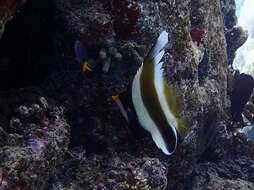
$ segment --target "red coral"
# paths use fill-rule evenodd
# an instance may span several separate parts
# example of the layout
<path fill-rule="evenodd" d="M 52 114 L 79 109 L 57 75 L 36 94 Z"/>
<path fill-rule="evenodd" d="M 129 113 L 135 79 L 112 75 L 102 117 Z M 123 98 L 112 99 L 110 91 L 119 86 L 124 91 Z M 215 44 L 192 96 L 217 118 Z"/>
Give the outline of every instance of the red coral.
<path fill-rule="evenodd" d="M 26 1 L 22 0 L 0 0 L 0 23 L 5 23 L 11 19 L 18 8 L 20 8 L 20 6 Z"/>
<path fill-rule="evenodd" d="M 195 43 L 196 41 L 198 45 L 202 42 L 205 36 L 205 31 L 203 29 L 197 28 L 195 28 L 191 30 L 190 34 L 192 38 L 192 39 Z"/>
<path fill-rule="evenodd" d="M 126 1 L 120 0 L 115 0 L 109 5 L 104 5 L 107 7 L 114 17 L 113 26 L 117 36 L 121 39 L 125 40 L 129 40 L 133 38 L 136 32 L 139 28 L 137 25 L 138 18 L 140 17 L 140 12 L 136 4 L 130 3 Z"/>

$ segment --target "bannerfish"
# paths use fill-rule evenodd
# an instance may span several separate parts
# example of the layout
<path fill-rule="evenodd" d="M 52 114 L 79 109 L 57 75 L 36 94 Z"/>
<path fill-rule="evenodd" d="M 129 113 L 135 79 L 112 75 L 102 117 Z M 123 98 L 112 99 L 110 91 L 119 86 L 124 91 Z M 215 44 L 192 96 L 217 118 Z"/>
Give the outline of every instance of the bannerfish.
<path fill-rule="evenodd" d="M 252 76 L 242 73 L 236 72 L 233 81 L 233 88 L 231 98 L 231 105 L 232 121 L 232 126 L 236 123 L 238 122 L 243 125 L 243 121 L 242 114 L 244 106 L 245 106 L 249 99 L 252 93 L 254 86 L 254 80 L 252 77 Z"/>
<path fill-rule="evenodd" d="M 176 107 L 176 95 L 174 91 L 174 87 L 168 86 L 166 81 L 164 80 L 162 67 L 163 63 L 161 60 L 164 55 L 165 51 L 164 49 L 168 42 L 168 33 L 165 31 L 163 31 L 158 38 L 156 42 L 149 52 L 141 66 L 138 70 L 131 83 L 130 91 L 131 95 L 132 105 L 134 108 L 136 116 L 141 126 L 147 131 L 151 134 L 153 140 L 159 149 L 160 149 L 167 155 L 173 154 L 176 149 L 177 145 L 178 137 L 178 133 L 181 134 L 186 130 L 185 119 L 177 118 L 172 110 Z M 131 112 L 127 110 L 127 114 L 130 115 Z M 129 118 L 129 122 L 131 122 L 131 118 Z M 127 116 L 121 111 L 123 115 Z"/>
<path fill-rule="evenodd" d="M 76 40 L 75 43 L 74 47 L 76 58 L 79 64 L 82 65 L 82 71 L 85 72 L 87 70 L 91 71 L 93 70 L 89 67 L 88 62 L 88 54 L 85 48 L 82 43 L 78 40 Z"/>
<path fill-rule="evenodd" d="M 133 80 L 132 85 L 132 101 L 140 123 L 142 127 L 148 131 L 151 135 L 158 148 L 160 148 L 165 154 L 170 155 L 175 151 L 177 144 L 177 140 L 176 123 L 168 107 L 166 98 L 164 94 L 165 87 L 165 83 L 163 77 L 162 62 L 160 62 L 165 52 L 164 48 L 168 42 L 168 33 L 164 30 L 160 35 L 156 43 L 149 53 L 145 58 L 143 63 L 137 72 Z"/>

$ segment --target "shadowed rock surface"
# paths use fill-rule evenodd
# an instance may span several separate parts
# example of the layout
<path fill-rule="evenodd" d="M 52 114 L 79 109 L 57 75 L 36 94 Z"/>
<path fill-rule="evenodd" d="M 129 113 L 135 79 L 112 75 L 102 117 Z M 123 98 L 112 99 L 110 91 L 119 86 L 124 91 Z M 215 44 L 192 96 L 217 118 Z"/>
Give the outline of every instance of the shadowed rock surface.
<path fill-rule="evenodd" d="M 25 89 L 27 90 L 11 91 L 0 94 L 0 118 L 1 142 L 0 146 L 1 174 L 1 182 L 0 189 L 4 190 L 29 189 L 39 189 L 44 187 L 51 174 L 55 171 L 55 167 L 58 161 L 61 160 L 68 147 L 70 132 L 70 126 L 68 125 L 63 117 L 63 108 L 55 105 L 54 103 L 48 102 L 46 98 L 36 89 Z"/>
<path fill-rule="evenodd" d="M 141 158 L 135 157 L 126 153 L 115 154 L 97 155 L 93 155 L 87 158 L 82 154 L 82 159 L 78 160 L 77 157 L 68 160 L 59 165 L 57 172 L 57 179 L 55 183 L 46 188 L 51 190 L 59 189 L 64 190 L 76 188 L 84 190 L 101 189 L 111 189 L 113 190 L 122 189 L 126 190 L 131 189 L 139 189 L 146 190 L 151 189 L 158 190 L 165 189 L 167 185 L 167 169 L 158 159 L 145 157 Z M 68 172 L 66 176 L 66 167 L 68 167 Z M 74 175 L 75 178 L 69 177 Z"/>

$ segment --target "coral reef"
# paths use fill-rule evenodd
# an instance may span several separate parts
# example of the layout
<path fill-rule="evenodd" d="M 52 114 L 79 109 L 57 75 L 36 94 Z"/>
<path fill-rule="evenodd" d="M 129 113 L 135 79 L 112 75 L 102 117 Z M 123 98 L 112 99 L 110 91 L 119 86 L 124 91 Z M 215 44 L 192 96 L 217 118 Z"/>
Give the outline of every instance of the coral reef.
<path fill-rule="evenodd" d="M 14 91 L 6 93 L 1 93 L 0 110 L 0 118 L 1 139 L 0 158 L 1 162 L 0 166 L 1 170 L 1 180 L 0 189 L 5 190 L 27 189 L 28 190 L 38 189 L 44 187 L 51 174 L 55 169 L 56 164 L 61 158 L 66 151 L 68 146 L 70 132 L 70 128 L 63 117 L 63 110 L 52 103 L 48 102 L 46 98 L 36 89 L 26 89 L 28 90 Z"/>
<path fill-rule="evenodd" d="M 190 31 L 191 38 L 192 36 L 192 41 L 198 42 L 197 43 L 198 46 L 204 38 L 205 36 L 205 31 L 199 28 L 195 28 Z"/>
<path fill-rule="evenodd" d="M 235 53 L 238 48 L 240 47 L 247 41 L 248 35 L 247 31 L 244 31 L 242 27 L 233 27 L 233 28 L 227 31 L 226 33 L 227 49 L 227 53 L 229 64 L 233 65 L 232 64 L 235 57 Z"/>
<path fill-rule="evenodd" d="M 253 168 L 254 144 L 245 136 L 230 126 L 232 118 L 230 114 L 230 98 L 232 91 L 233 70 L 228 66 L 233 62 L 235 52 L 247 38 L 247 33 L 240 28 L 234 26 L 236 22 L 235 11 L 235 2 L 231 0 L 163 0 L 157 1 L 137 0 L 96 0 L 92 1 L 76 0 L 54 1 L 46 0 L 41 2 L 28 1 L 21 10 L 8 25 L 8 30 L 0 40 L 0 178 L 0 189 L 26 190 L 109 189 L 175 189 L 179 190 L 218 189 L 236 189 L 240 190 L 253 189 Z M 165 49 L 163 60 L 164 77 L 171 88 L 174 98 L 177 117 L 191 120 L 191 127 L 180 139 L 176 152 L 170 157 L 164 155 L 154 144 L 149 134 L 140 128 L 138 121 L 132 118 L 133 127 L 128 125 L 111 96 L 119 94 L 128 99 L 129 83 L 163 29 L 169 33 L 169 42 Z M 88 54 L 88 63 L 92 70 L 84 72 L 75 57 L 74 44 L 77 39 L 82 43 Z M 0 1 L 0 7 L 8 7 L 11 17 L 24 1 Z M 2 20 L 1 25 L 10 19 Z M 29 89 L 28 86 L 37 86 Z"/>
<path fill-rule="evenodd" d="M 236 9 L 236 5 L 235 1 L 231 0 L 222 0 L 220 1 L 221 5 L 221 9 L 223 14 L 224 26 L 224 28 L 226 31 L 231 29 L 232 28 L 237 24 Z"/>
<path fill-rule="evenodd" d="M 87 158 L 83 157 L 79 161 L 76 156 L 64 162 L 58 166 L 58 170 L 57 175 L 55 180 L 48 189 L 52 189 L 53 190 L 57 189 L 61 190 L 74 189 L 86 190 L 99 189 L 121 189 L 126 190 L 130 189 L 145 190 L 161 190 L 166 188 L 167 182 L 167 169 L 158 159 L 154 158 L 144 157 L 142 158 L 134 157 L 126 153 L 121 154 L 105 155 L 93 155 Z M 68 173 L 66 173 L 66 167 L 68 167 Z"/>
<path fill-rule="evenodd" d="M 192 189 L 221 189 L 225 188 L 232 189 L 252 189 L 253 187 L 252 170 L 253 162 L 252 158 L 254 153 L 252 148 L 254 144 L 251 141 L 247 140 L 246 136 L 243 134 L 234 135 L 232 132 L 227 129 L 225 124 L 221 123 L 220 128 L 217 129 L 217 135 L 213 142 L 201 157 L 199 162 L 200 162 L 194 170 L 192 181 Z"/>

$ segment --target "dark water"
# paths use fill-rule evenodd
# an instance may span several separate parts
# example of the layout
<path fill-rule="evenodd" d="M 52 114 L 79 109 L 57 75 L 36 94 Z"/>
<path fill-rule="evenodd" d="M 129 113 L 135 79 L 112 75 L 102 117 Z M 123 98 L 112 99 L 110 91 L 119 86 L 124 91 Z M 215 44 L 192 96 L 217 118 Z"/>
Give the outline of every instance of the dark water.
<path fill-rule="evenodd" d="M 54 46 L 52 37 L 54 36 L 55 27 L 54 20 L 55 10 L 52 1 L 48 0 L 42 1 L 29 1 L 18 11 L 10 22 L 6 24 L 5 31 L 1 40 L 0 41 L 0 90 L 5 90 L 11 88 L 17 88 L 40 84 L 46 74 L 50 68 L 55 62 L 55 57 Z"/>

